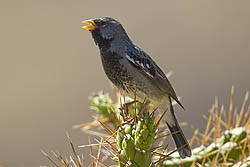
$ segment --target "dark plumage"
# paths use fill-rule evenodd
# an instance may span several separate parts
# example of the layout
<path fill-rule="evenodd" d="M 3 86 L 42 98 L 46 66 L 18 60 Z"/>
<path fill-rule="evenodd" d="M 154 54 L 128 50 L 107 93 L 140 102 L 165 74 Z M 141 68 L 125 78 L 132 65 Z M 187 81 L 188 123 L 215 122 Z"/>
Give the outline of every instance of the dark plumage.
<path fill-rule="evenodd" d="M 182 158 L 189 157 L 191 156 L 191 150 L 187 141 L 176 119 L 171 101 L 171 97 L 183 108 L 182 104 L 179 101 L 173 88 L 164 73 L 154 61 L 150 57 L 150 56 L 141 49 L 132 43 L 124 29 L 120 23 L 112 18 L 104 17 L 83 21 L 91 25 L 83 27 L 91 32 L 93 38 L 100 51 L 101 58 L 105 73 L 115 86 L 123 93 L 133 98 L 135 90 L 136 89 L 137 100 L 142 101 L 145 99 L 149 100 L 153 105 L 157 107 L 160 112 L 164 112 L 168 107 L 168 110 L 164 117 L 167 124 L 171 132 L 176 134 L 172 135 L 175 142 L 176 146 L 181 148 L 178 152 Z"/>

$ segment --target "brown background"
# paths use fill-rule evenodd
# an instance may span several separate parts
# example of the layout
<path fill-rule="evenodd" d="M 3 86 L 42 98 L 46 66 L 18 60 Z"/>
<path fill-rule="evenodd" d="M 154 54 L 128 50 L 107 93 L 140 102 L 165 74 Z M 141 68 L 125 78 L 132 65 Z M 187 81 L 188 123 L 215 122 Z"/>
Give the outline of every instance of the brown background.
<path fill-rule="evenodd" d="M 90 18 L 104 16 L 111 16 L 119 20 L 124 26 L 132 40 L 151 55 L 165 71 L 173 71 L 174 75 L 170 79 L 178 95 L 182 96 L 182 102 L 186 108 L 186 112 L 181 111 L 180 107 L 176 107 L 178 119 L 200 128 L 204 128 L 205 122 L 202 118 L 202 114 L 207 114 L 210 107 L 213 103 L 215 95 L 219 95 L 219 103 L 224 103 L 228 109 L 229 96 L 232 83 L 236 88 L 236 104 L 239 109 L 244 94 L 250 87 L 250 1 L 217 0 L 205 1 L 196 0 L 182 1 L 169 0 L 159 1 L 124 1 L 46 0 L 41 1 L 29 0 L 15 0 L 11 1 L 1 0 L 0 5 L 0 102 L 0 164 L 7 167 L 31 167 L 49 164 L 44 156 L 40 152 L 40 148 L 47 151 L 57 150 L 64 154 L 68 153 L 69 148 L 67 144 L 65 132 L 69 132 L 76 144 L 87 144 L 87 136 L 77 130 L 72 130 L 72 125 L 92 120 L 87 97 L 94 91 L 102 90 L 111 92 L 110 86 L 101 66 L 99 53 L 89 33 L 81 28 L 81 21 Z M 192 135 L 192 130 L 185 126 L 184 131 L 189 139 Z"/>

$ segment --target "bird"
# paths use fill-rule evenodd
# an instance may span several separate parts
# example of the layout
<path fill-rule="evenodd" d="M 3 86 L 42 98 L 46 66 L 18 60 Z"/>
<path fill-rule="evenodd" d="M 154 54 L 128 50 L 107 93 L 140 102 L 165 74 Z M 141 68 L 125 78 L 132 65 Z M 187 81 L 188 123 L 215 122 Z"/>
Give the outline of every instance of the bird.
<path fill-rule="evenodd" d="M 164 73 L 152 58 L 143 50 L 132 42 L 121 23 L 118 21 L 110 17 L 98 17 L 100 18 L 89 19 L 81 22 L 88 25 L 83 26 L 82 28 L 90 31 L 96 45 L 98 46 L 103 67 L 106 74 L 109 79 L 118 89 L 121 93 L 134 99 L 136 92 L 136 100 L 142 102 L 146 99 L 153 105 L 158 107 L 159 112 L 165 112 L 164 119 L 171 133 L 179 154 L 181 158 L 191 157 L 192 153 L 188 142 L 181 129 L 174 113 L 172 102 L 173 99 L 184 109 L 183 105 L 179 101 L 175 92 L 169 81 Z"/>

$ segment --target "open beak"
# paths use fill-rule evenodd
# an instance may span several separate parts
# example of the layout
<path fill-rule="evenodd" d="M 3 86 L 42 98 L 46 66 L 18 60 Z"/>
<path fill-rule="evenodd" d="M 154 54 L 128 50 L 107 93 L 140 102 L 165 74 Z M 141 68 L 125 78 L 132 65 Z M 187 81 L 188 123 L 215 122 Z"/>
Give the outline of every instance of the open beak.
<path fill-rule="evenodd" d="M 82 23 L 88 24 L 90 24 L 86 26 L 82 26 L 82 28 L 90 31 L 95 29 L 96 27 L 96 25 L 93 20 L 84 20 L 86 21 L 82 21 Z"/>

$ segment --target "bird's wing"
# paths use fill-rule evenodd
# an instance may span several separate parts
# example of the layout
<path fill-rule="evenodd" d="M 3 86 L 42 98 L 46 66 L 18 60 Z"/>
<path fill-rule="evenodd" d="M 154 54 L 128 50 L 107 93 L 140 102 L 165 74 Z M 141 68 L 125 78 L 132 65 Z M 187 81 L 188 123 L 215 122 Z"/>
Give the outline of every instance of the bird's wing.
<path fill-rule="evenodd" d="M 154 84 L 158 86 L 160 90 L 161 90 L 170 96 L 184 109 L 183 105 L 182 105 L 178 99 L 174 90 L 169 81 L 162 70 L 160 68 L 150 57 L 150 56 L 141 49 L 138 47 L 136 46 L 132 49 L 128 49 L 126 55 L 126 57 L 130 64 L 131 64 L 141 72 L 148 78 L 151 79 Z"/>

